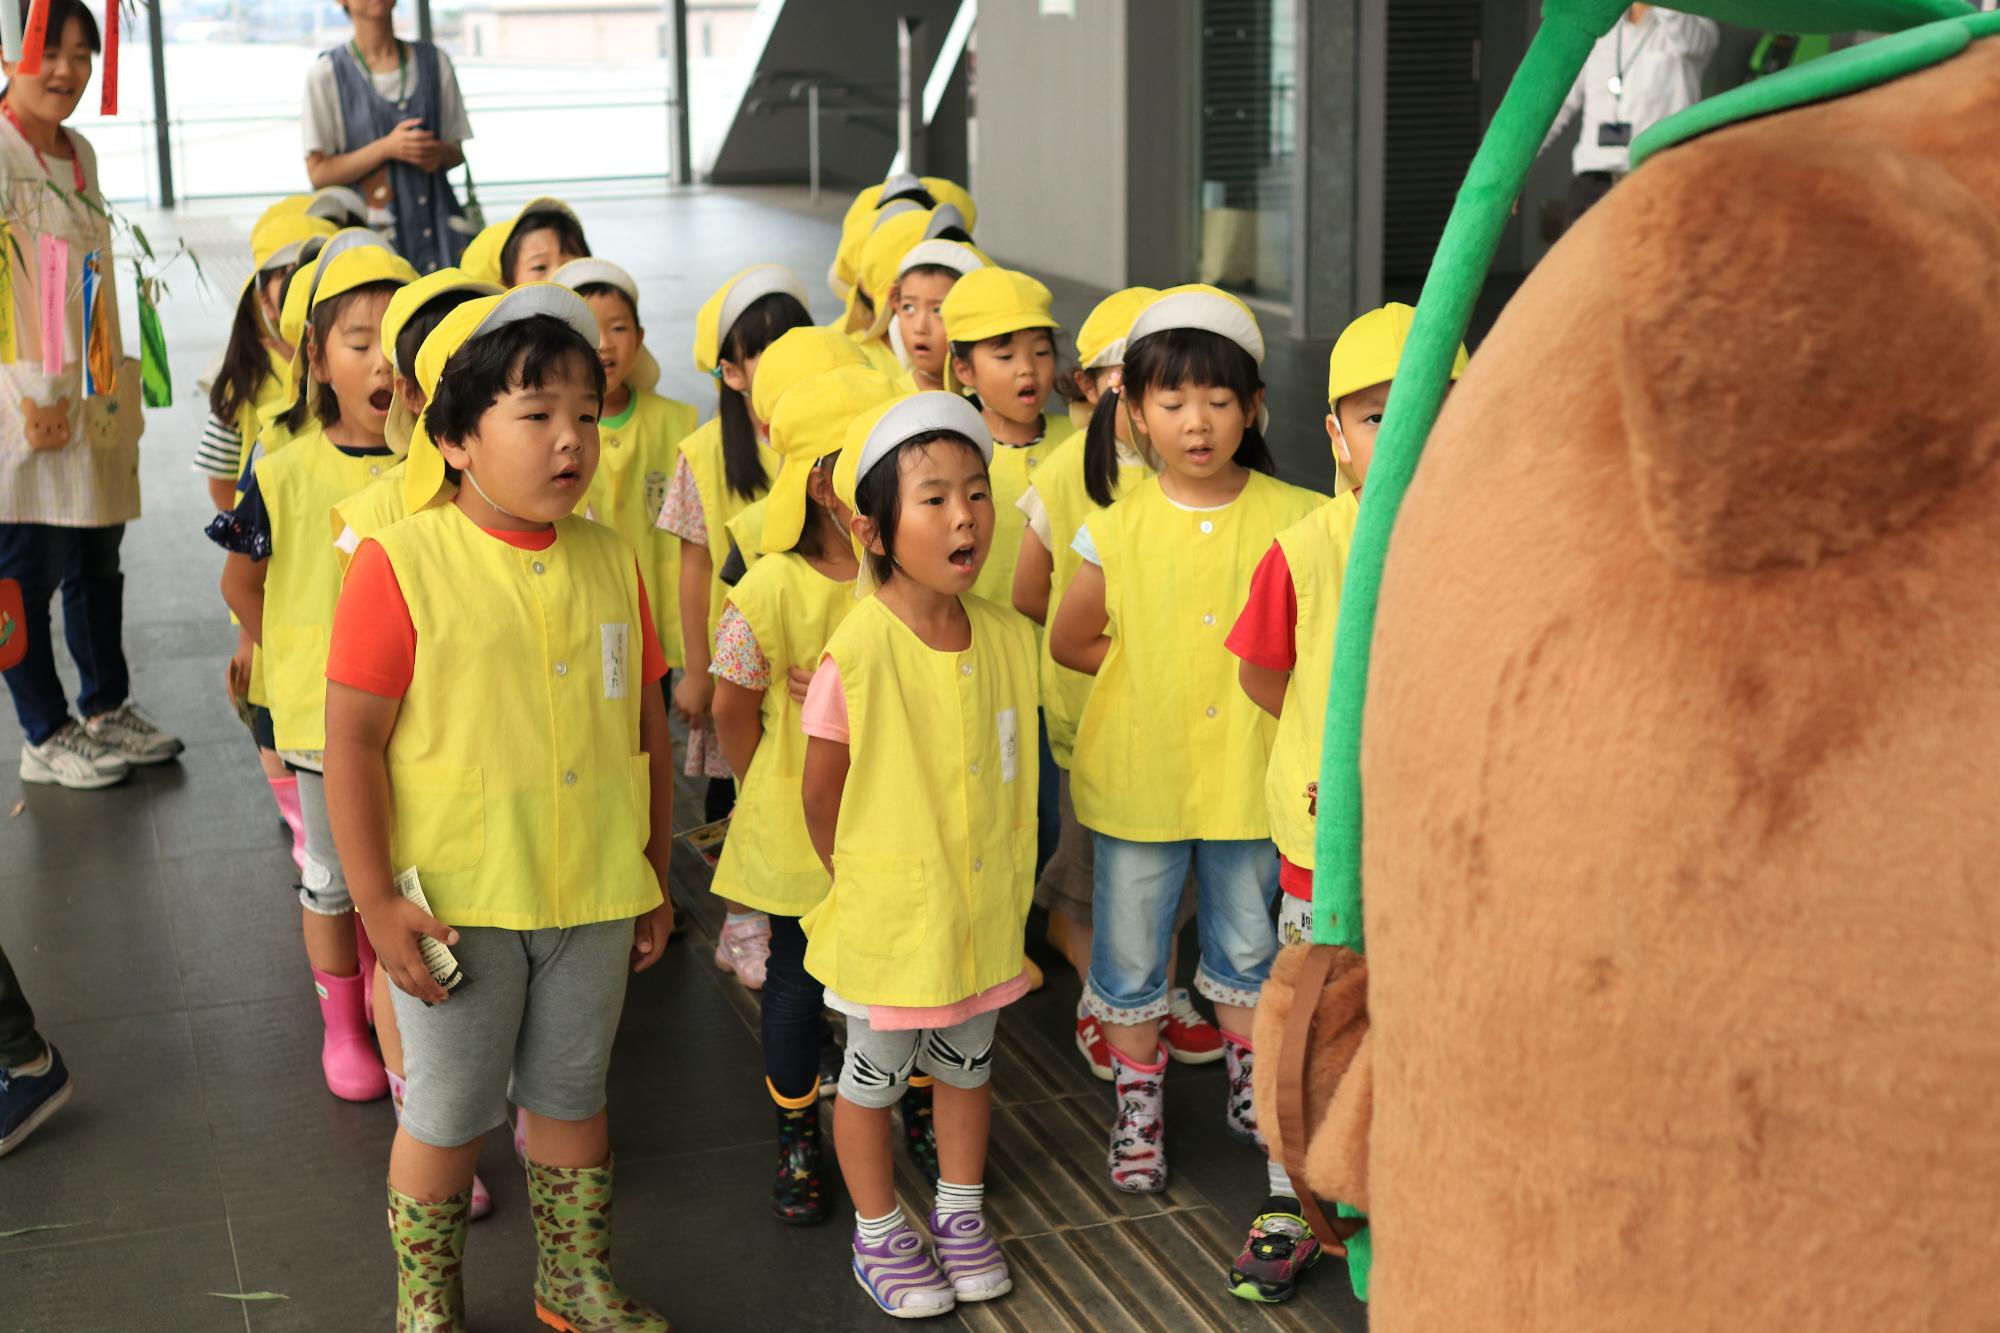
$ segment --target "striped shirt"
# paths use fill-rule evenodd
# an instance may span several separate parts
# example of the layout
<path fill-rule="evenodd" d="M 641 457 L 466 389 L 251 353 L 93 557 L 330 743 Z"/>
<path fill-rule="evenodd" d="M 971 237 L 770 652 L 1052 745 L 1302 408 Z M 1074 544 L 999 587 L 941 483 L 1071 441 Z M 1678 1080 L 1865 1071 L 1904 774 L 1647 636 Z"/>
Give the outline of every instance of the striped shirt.
<path fill-rule="evenodd" d="M 198 439 L 193 466 L 195 471 L 213 479 L 231 481 L 237 480 L 242 451 L 241 435 L 235 422 L 218 417 L 211 412 Z"/>

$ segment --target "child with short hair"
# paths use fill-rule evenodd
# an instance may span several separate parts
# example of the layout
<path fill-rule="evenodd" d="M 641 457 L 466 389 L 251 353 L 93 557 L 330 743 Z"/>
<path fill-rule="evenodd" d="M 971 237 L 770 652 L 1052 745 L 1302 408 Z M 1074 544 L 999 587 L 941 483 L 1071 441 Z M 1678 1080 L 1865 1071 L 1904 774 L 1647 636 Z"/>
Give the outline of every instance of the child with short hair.
<path fill-rule="evenodd" d="M 958 209 L 947 204 L 923 211 L 905 203 L 885 206 L 860 252 L 858 279 L 850 301 L 858 308 L 865 305 L 868 313 L 851 331 L 872 366 L 894 378 L 904 373 L 906 365 L 894 341 L 897 325 L 897 292 L 902 261 L 912 250 L 928 241 L 949 241 L 970 248 L 970 234 Z M 963 265 L 964 259 L 947 251 L 946 258 Z M 985 256 L 972 251 L 983 267 Z"/>
<path fill-rule="evenodd" d="M 807 970 L 826 987 L 826 1003 L 848 1015 L 848 1038 L 835 1118 L 837 1156 L 856 1212 L 852 1270 L 883 1311 L 902 1318 L 937 1315 L 1011 1290 L 1008 1266 L 983 1217 L 983 1181 L 991 1100 L 988 1084 L 997 1011 L 1028 990 L 1020 943 L 1032 886 L 1036 768 L 1021 752 L 1021 727 L 1036 705 L 1033 629 L 1024 619 L 970 594 L 994 535 L 994 507 L 985 469 L 992 449 L 978 411 L 955 396 L 934 391 L 896 400 L 863 413 L 851 423 L 836 471 L 836 492 L 855 514 L 851 529 L 864 554 L 861 587 L 869 591 L 830 638 L 802 710 L 807 742 L 802 781 L 807 830 L 833 881 L 827 897 L 803 919 Z M 940 1181 L 927 1229 L 936 1260 L 894 1201 L 887 1116 L 914 1068 L 934 1076 Z"/>
<path fill-rule="evenodd" d="M 941 308 L 954 374 L 979 409 L 995 447 L 990 476 L 997 515 L 994 551 L 983 567 L 974 593 L 1004 607 L 1010 606 L 1015 566 L 1027 520 L 1017 507 L 1035 469 L 1074 429 L 1067 415 L 1045 414 L 1044 407 L 1053 387 L 1057 368 L 1056 322 L 1051 312 L 1051 294 L 1044 284 L 1024 273 L 988 265 L 966 274 L 953 285 Z"/>
<path fill-rule="evenodd" d="M 1251 577 L 1248 597 L 1224 645 L 1238 659 L 1242 693 L 1279 721 L 1264 784 L 1270 825 L 1279 856 L 1278 942 L 1286 946 L 1311 941 L 1315 825 L 1314 804 L 1344 570 L 1374 441 L 1414 315 L 1412 306 L 1394 302 L 1356 318 L 1342 333 L 1330 354 L 1326 426 L 1336 467 L 1335 498 L 1278 534 Z M 1247 1301 L 1276 1302 L 1291 1298 L 1301 1275 L 1323 1251 L 1300 1209 L 1293 1183 L 1278 1160 L 1268 1163 L 1269 1197 L 1250 1225 L 1248 1238 L 1230 1273 L 1230 1289 Z M 1455 381 L 1468 362 L 1462 346 L 1450 374 Z"/>
<path fill-rule="evenodd" d="M 888 301 L 895 315 L 889 326 L 891 345 L 906 370 L 896 383 L 906 393 L 934 390 L 957 392 L 960 387 L 950 370 L 950 356 L 941 311 L 952 287 L 964 274 L 987 265 L 986 257 L 970 244 L 939 238 L 922 241 L 903 256 Z"/>
<path fill-rule="evenodd" d="M 673 924 L 663 892 L 671 846 L 672 766 L 665 705 L 656 684 L 666 673 L 634 553 L 613 531 L 574 515 L 594 471 L 603 379 L 593 318 L 579 296 L 554 284 L 532 284 L 455 308 L 422 345 L 416 373 L 432 392 L 412 442 L 411 477 L 455 473 L 462 483 L 452 498 L 379 531 L 357 551 L 336 611 L 328 666 L 328 752 L 333 822 L 354 895 L 389 974 L 407 1062 L 407 1095 L 388 1170 L 389 1229 L 396 1257 L 398 1327 L 462 1328 L 460 1268 L 479 1141 L 512 1100 L 522 1108 L 528 1186 L 537 1247 L 536 1316 L 556 1329 L 666 1330 L 666 1320 L 619 1289 L 609 1269 L 613 1168 L 605 1109 L 605 1079 L 628 976 L 658 962 Z M 449 946 L 466 982 L 447 991 L 418 950 L 421 936 Z M 415 871 L 429 909 L 397 891 L 397 871 Z"/>
<path fill-rule="evenodd" d="M 671 477 L 678 467 L 681 442 L 697 428 L 698 412 L 692 405 L 655 393 L 660 374 L 658 363 L 644 344 L 645 330 L 638 317 L 638 285 L 627 270 L 598 257 L 569 260 L 549 279 L 577 291 L 591 309 L 599 327 L 599 358 L 605 369 L 607 386 L 604 413 L 599 423 L 600 462 L 586 499 L 586 515 L 617 530 L 640 555 L 647 582 L 659 603 L 655 621 L 669 668 L 685 664 L 678 603 L 681 542 L 656 526 Z"/>
<path fill-rule="evenodd" d="M 800 794 L 806 740 L 792 680 L 802 672 L 808 681 L 831 635 L 852 607 L 858 564 L 847 532 L 852 511 L 833 493 L 833 466 L 852 418 L 897 396 L 890 380 L 859 363 L 825 371 L 793 386 L 778 402 L 771 420 L 771 442 L 785 459 L 771 495 L 762 537 L 766 555 L 729 591 L 715 640 L 715 729 L 741 784 L 734 819 L 745 835 L 725 840 L 710 891 L 769 914 L 772 943 L 759 1010 L 766 1090 L 777 1108 L 779 1150 L 771 1207 L 780 1221 L 794 1225 L 818 1224 L 829 1215 L 822 1178 L 819 1118 L 824 988 L 804 970 L 806 941 L 798 920 L 824 899 L 830 883 L 806 830 Z"/>
<path fill-rule="evenodd" d="M 1261 790 L 1276 724 L 1238 691 L 1223 640 L 1256 562 L 1275 535 L 1325 502 L 1325 497 L 1279 481 L 1263 433 L 1262 334 L 1243 302 L 1211 286 L 1193 285 L 1163 291 L 1131 324 L 1119 388 L 1101 399 L 1090 429 L 1121 409 L 1162 470 L 1086 520 L 1073 543 L 1083 560 L 1049 632 L 1055 662 L 1096 677 L 1079 721 L 1071 774 L 1077 817 L 1095 836 L 1094 938 L 1087 999 L 1108 1040 L 1119 1101 L 1108 1152 L 1112 1184 L 1129 1193 L 1157 1193 L 1166 1183 L 1159 1027 L 1169 1005 L 1172 922 L 1191 863 L 1195 871 L 1201 960 L 1195 986 L 1216 1005 L 1227 1061 L 1225 1127 L 1238 1139 L 1255 1141 L 1250 1032 L 1254 1005 L 1277 949 L 1271 911 L 1278 871 Z M 1102 486 L 1117 457 L 1106 449 L 1091 458 Z"/>
<path fill-rule="evenodd" d="M 573 208 L 562 200 L 544 196 L 530 200 L 513 218 L 487 226 L 467 245 L 458 266 L 474 279 L 510 288 L 527 282 L 546 281 L 563 263 L 592 256 L 580 219 Z"/>
<path fill-rule="evenodd" d="M 827 275 L 830 288 L 843 303 L 842 314 L 826 327 L 847 331 L 863 328 L 874 313 L 872 302 L 855 303 L 851 301 L 859 276 L 861 249 L 877 224 L 897 205 L 928 210 L 947 203 L 957 209 L 967 234 L 973 230 L 978 210 L 968 191 L 958 183 L 942 177 L 919 177 L 906 171 L 891 174 L 880 184 L 859 190 L 844 214 L 838 245 Z"/>
<path fill-rule="evenodd" d="M 383 311 L 394 291 L 417 276 L 408 263 L 385 247 L 356 240 L 341 250 L 324 249 L 304 290 L 310 316 L 301 349 L 300 392 L 287 417 L 290 443 L 253 461 L 238 505 L 209 524 L 208 535 L 228 552 L 222 578 L 222 596 L 261 651 L 275 748 L 295 778 L 306 832 L 300 894 L 303 935 L 323 1021 L 322 1071 L 329 1090 L 344 1100 L 373 1101 L 388 1091 L 383 1066 L 367 1028 L 369 977 L 363 976 L 350 895 L 330 836 L 324 788 L 326 633 L 340 589 L 340 566 L 327 534 L 332 507 L 394 463 L 385 436 L 393 379 L 379 339 Z"/>

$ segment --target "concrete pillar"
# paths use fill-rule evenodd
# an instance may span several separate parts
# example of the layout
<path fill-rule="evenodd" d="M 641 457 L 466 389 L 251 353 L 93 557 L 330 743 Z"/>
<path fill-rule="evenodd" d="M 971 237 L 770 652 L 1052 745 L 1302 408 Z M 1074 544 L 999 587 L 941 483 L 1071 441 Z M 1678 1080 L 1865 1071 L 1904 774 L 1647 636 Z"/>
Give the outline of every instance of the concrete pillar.
<path fill-rule="evenodd" d="M 1299 337 L 1332 338 L 1354 315 L 1381 302 L 1383 138 L 1386 56 L 1384 0 L 1297 0 L 1298 180 L 1294 215 L 1292 333 Z"/>

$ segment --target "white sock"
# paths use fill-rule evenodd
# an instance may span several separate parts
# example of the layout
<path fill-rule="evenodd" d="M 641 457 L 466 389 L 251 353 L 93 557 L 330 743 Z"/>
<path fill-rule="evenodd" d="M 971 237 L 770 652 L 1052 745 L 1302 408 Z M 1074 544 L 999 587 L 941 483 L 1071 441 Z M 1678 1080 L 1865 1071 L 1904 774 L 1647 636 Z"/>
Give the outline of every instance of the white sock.
<path fill-rule="evenodd" d="M 725 926 L 739 925 L 755 921 L 762 913 L 753 910 L 741 913 L 725 912 Z"/>
<path fill-rule="evenodd" d="M 18 1076 L 32 1077 L 47 1074 L 52 1066 L 51 1048 L 45 1044 L 42 1056 L 37 1060 L 26 1065 L 10 1069 L 9 1073 Z"/>
<path fill-rule="evenodd" d="M 882 1217 L 871 1219 L 856 1213 L 857 1231 L 862 1242 L 872 1245 L 878 1244 L 899 1228 L 907 1224 L 899 1204 Z"/>
<path fill-rule="evenodd" d="M 1270 1194 L 1275 1197 L 1296 1198 L 1296 1191 L 1286 1170 L 1276 1158 L 1267 1160 L 1268 1186 Z"/>
<path fill-rule="evenodd" d="M 979 1214 L 983 1212 L 984 1184 L 962 1185 L 954 1184 L 941 1179 L 937 1187 L 936 1210 L 941 1216 L 964 1212 Z"/>

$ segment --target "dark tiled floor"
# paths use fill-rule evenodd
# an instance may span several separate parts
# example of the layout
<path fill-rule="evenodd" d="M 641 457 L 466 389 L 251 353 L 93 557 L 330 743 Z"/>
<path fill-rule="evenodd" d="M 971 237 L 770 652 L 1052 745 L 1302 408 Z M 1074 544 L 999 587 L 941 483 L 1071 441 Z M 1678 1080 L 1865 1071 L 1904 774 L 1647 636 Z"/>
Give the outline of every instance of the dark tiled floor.
<path fill-rule="evenodd" d="M 148 513 L 126 539 L 127 643 L 138 698 L 191 743 L 184 759 L 103 794 L 21 788 L 13 774 L 14 719 L 0 718 L 0 786 L 0 825 L 0 938 L 80 1084 L 72 1106 L 0 1167 L 0 1231 L 53 1226 L 0 1240 L 0 1331 L 370 1330 L 388 1327 L 392 1279 L 380 1214 L 390 1109 L 334 1101 L 317 1080 L 317 1019 L 300 952 L 289 861 L 256 761 L 219 685 L 231 634 L 214 591 L 220 557 L 199 537 L 205 499 L 186 462 L 198 417 L 192 384 L 223 328 L 223 299 L 200 300 L 187 280 L 165 312 L 182 406 L 150 415 L 143 463 Z M 1080 1066 L 1068 1032 L 1077 984 L 1042 950 L 1051 985 L 1008 1011 L 997 1073 L 990 1206 L 1016 1268 L 1017 1292 L 940 1324 L 981 1329 L 1364 1329 L 1366 1320 L 1332 1262 L 1283 1310 L 1246 1306 L 1221 1292 L 1220 1275 L 1263 1188 L 1258 1158 L 1222 1133 L 1220 1068 L 1175 1069 L 1169 1081 L 1173 1185 L 1164 1195 L 1138 1199 L 1109 1189 L 1102 1163 L 1110 1094 Z M 620 1169 L 618 1248 L 625 1282 L 689 1330 L 886 1328 L 847 1275 L 844 1226 L 789 1231 L 768 1219 L 763 1198 L 773 1141 L 756 1048 L 754 1001 L 709 964 L 715 914 L 699 866 L 684 856 L 674 888 L 694 920 L 661 967 L 633 981 L 610 1089 Z M 842 200 L 813 209 L 799 193 L 743 191 L 578 201 L 597 251 L 634 269 L 672 393 L 706 404 L 706 386 L 687 361 L 688 313 L 730 271 L 764 259 L 788 263 L 818 289 Z M 498 1211 L 475 1229 L 465 1271 L 473 1325 L 484 1330 L 530 1330 L 531 1241 L 521 1183 L 505 1138 L 492 1136 L 481 1163 Z M 1313 482 L 1324 456 L 1312 391 L 1325 350 L 1274 340 L 1270 368 L 1281 426 L 1274 434 L 1289 475 Z M 248 210 L 144 220 L 155 241 L 180 229 L 198 247 L 218 293 L 240 281 Z M 1065 285 L 1057 309 L 1074 326 L 1095 294 Z M 282 1292 L 286 1301 L 239 1303 L 209 1293 Z M 925 1203 L 903 1165 L 905 1205 Z"/>

